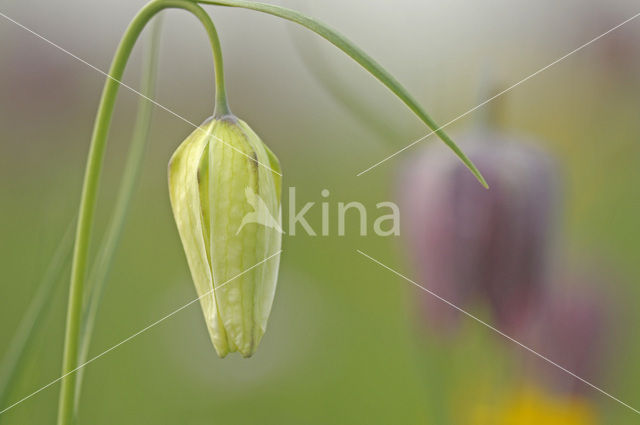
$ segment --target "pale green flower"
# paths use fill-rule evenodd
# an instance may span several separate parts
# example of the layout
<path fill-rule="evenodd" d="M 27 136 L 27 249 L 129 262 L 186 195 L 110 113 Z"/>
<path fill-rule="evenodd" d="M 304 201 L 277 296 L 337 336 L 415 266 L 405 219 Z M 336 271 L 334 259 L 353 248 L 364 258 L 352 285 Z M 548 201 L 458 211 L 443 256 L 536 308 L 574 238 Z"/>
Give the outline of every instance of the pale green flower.
<path fill-rule="evenodd" d="M 181 144 L 169 162 L 169 188 L 173 212 L 211 338 L 218 355 L 222 357 L 237 350 L 246 358 L 254 353 L 266 329 L 276 287 L 281 241 L 281 177 L 279 163 L 275 156 L 246 123 L 232 116 L 207 120 Z"/>

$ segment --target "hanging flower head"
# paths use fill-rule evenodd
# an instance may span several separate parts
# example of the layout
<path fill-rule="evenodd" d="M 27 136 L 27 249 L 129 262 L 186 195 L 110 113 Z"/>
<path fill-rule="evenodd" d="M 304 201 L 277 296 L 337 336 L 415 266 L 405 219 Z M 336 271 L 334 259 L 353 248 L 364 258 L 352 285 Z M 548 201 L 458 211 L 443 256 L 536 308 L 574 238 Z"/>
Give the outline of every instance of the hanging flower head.
<path fill-rule="evenodd" d="M 278 160 L 246 123 L 228 114 L 220 119 L 211 119 L 198 128 L 181 144 L 172 157 L 169 166 L 169 188 L 173 212 L 213 345 L 221 358 L 236 350 L 247 358 L 254 353 L 266 329 L 276 287 L 281 241 L 280 218 L 281 175 Z"/>

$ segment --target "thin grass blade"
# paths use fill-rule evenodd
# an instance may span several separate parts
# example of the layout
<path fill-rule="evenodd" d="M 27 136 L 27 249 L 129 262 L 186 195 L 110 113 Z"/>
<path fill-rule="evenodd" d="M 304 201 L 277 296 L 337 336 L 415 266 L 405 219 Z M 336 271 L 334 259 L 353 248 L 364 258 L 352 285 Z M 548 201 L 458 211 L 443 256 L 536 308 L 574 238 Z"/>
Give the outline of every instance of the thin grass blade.
<path fill-rule="evenodd" d="M 63 280 L 64 271 L 69 263 L 72 250 L 75 218 L 70 224 L 57 247 L 45 271 L 38 289 L 21 321 L 12 339 L 8 345 L 8 349 L 3 359 L 0 369 L 0 410 L 8 404 L 8 400 L 19 381 L 28 359 L 28 354 L 36 339 L 37 331 L 41 326 L 47 316 L 51 305 L 50 301 L 55 290 Z M 0 414 L 0 422 L 5 417 Z"/>
<path fill-rule="evenodd" d="M 275 5 L 241 0 L 198 0 L 197 3 L 242 8 L 257 11 L 285 19 L 303 26 L 319 35 L 337 47 L 357 62 L 396 95 L 401 100 L 453 151 L 484 187 L 489 188 L 481 173 L 472 162 L 455 143 L 426 112 L 407 90 L 382 66 L 346 37 L 322 22 L 294 10 Z"/>

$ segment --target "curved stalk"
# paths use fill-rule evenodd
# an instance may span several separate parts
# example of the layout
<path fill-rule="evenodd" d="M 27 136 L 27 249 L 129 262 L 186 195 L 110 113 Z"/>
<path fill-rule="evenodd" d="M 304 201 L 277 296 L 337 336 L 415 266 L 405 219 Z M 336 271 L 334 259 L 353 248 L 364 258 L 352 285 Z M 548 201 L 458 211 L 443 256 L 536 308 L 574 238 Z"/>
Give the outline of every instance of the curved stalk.
<path fill-rule="evenodd" d="M 82 190 L 73 256 L 68 304 L 62 372 L 63 376 L 59 402 L 57 425 L 68 425 L 72 422 L 77 381 L 73 373 L 78 368 L 79 345 L 84 293 L 84 286 L 90 237 L 93 223 L 99 179 L 101 172 L 107 136 L 121 79 L 132 50 L 141 32 L 151 18 L 164 9 L 171 8 L 183 9 L 195 15 L 203 25 L 208 35 L 213 51 L 216 80 L 216 96 L 215 115 L 224 115 L 229 113 L 224 87 L 223 66 L 219 40 L 214 25 L 205 11 L 195 3 L 185 0 L 154 0 L 142 8 L 128 27 L 117 49 L 109 71 L 109 77 L 105 83 L 94 126 Z"/>
<path fill-rule="evenodd" d="M 139 177 L 147 145 L 152 115 L 152 103 L 146 99 L 153 98 L 157 77 L 160 36 L 162 24 L 161 14 L 152 22 L 148 42 L 145 46 L 145 50 L 141 75 L 141 92 L 145 97 L 139 98 L 134 128 L 119 190 L 110 222 L 101 243 L 95 262 L 91 267 L 87 280 L 91 286 L 85 302 L 82 323 L 78 364 L 83 364 L 87 358 L 97 314 L 111 264 L 122 233 L 132 197 Z M 77 388 L 75 399 L 74 415 L 77 416 L 84 373 L 84 369 L 80 369 L 76 374 Z"/>
<path fill-rule="evenodd" d="M 487 183 L 479 171 L 455 143 L 426 112 L 422 107 L 404 87 L 384 68 L 352 42 L 344 36 L 324 23 L 293 10 L 274 5 L 241 0 L 190 0 L 203 4 L 207 4 L 248 9 L 279 17 L 301 25 L 321 36 L 347 54 L 381 82 L 399 98 L 456 154 L 484 187 L 488 188 Z"/>

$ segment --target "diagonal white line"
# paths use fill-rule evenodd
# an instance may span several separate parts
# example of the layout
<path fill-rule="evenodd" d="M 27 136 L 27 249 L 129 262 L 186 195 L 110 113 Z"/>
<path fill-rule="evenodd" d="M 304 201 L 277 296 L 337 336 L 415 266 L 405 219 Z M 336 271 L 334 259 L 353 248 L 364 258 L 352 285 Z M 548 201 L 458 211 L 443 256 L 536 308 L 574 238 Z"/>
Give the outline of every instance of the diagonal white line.
<path fill-rule="evenodd" d="M 460 312 L 490 329 L 512 342 L 516 344 L 545 361 L 558 368 L 587 385 L 624 406 L 640 415 L 640 411 L 631 406 L 605 391 L 558 364 L 515 339 L 496 328 L 472 314 L 466 311 L 447 300 L 388 266 L 379 261 L 360 250 L 356 250 L 358 253 L 405 280 L 422 290 L 437 298 Z"/>
<path fill-rule="evenodd" d="M 244 274 L 274 257 L 280 254 L 283 251 L 281 250 L 268 257 L 238 274 L 195 299 L 191 301 L 156 321 L 130 336 L 80 365 L 76 368 L 68 372 L 28 395 L 0 411 L 0 415 L 1 415 L 14 407 L 27 400 L 58 382 L 69 375 L 75 373 L 75 372 L 112 351 L 143 333 L 152 328 L 198 301 L 202 298 L 208 295 L 213 291 L 222 287 Z"/>
<path fill-rule="evenodd" d="M 95 66 L 46 38 L 33 30 L 18 22 L 1 12 L 0 11 L 0 16 L 13 23 L 54 47 L 84 64 L 94 70 L 124 87 L 174 116 L 189 124 L 200 131 L 204 131 L 201 127 L 188 120 L 175 112 L 164 106 L 140 92 L 123 82 L 117 79 Z M 264 164 L 251 156 L 232 146 L 216 136 L 210 135 L 213 138 L 253 161 L 281 176 L 281 173 Z"/>
<path fill-rule="evenodd" d="M 596 37 L 585 43 L 526 77 L 495 95 L 476 106 L 453 119 L 440 127 L 436 130 L 431 132 L 381 160 L 357 174 L 358 177 L 364 174 L 415 145 L 426 139 L 440 130 L 445 128 L 468 115 L 492 101 L 538 75 L 574 54 L 578 52 L 626 24 L 640 16 L 640 12 L 631 17 Z"/>

